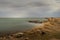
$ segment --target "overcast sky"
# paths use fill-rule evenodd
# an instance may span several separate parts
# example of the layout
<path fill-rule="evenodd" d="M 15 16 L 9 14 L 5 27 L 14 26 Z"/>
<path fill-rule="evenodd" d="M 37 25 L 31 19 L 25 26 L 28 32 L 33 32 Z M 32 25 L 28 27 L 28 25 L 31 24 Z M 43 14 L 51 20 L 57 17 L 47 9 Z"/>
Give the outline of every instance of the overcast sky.
<path fill-rule="evenodd" d="M 0 0 L 0 17 L 4 17 L 2 18 L 7 17 L 11 17 L 14 18 L 12 17 L 17 18 L 21 17 L 19 18 L 30 17 L 60 17 L 60 0 Z"/>

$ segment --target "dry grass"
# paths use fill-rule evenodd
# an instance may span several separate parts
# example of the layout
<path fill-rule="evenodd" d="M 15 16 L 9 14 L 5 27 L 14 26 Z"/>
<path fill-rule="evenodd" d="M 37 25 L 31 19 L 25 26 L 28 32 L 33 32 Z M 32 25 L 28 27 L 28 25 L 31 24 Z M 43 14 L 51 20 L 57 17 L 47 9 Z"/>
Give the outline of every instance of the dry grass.
<path fill-rule="evenodd" d="M 47 22 L 42 23 L 43 25 L 44 26 L 39 26 L 38 28 L 38 25 L 34 28 L 31 30 L 30 30 L 23 32 L 16 33 L 8 35 L 2 36 L 1 35 L 0 40 L 60 40 L 60 18 L 48 18 Z"/>

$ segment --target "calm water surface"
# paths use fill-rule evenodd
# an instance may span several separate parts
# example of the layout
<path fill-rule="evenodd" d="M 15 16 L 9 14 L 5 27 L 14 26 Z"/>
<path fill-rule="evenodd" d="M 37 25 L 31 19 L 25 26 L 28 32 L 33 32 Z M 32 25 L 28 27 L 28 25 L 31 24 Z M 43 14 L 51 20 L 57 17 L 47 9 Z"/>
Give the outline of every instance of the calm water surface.
<path fill-rule="evenodd" d="M 36 25 L 33 24 L 27 23 L 29 22 L 27 21 L 31 19 L 19 18 L 0 18 L 0 32 L 5 32 L 18 31 L 24 31 L 30 29 Z"/>

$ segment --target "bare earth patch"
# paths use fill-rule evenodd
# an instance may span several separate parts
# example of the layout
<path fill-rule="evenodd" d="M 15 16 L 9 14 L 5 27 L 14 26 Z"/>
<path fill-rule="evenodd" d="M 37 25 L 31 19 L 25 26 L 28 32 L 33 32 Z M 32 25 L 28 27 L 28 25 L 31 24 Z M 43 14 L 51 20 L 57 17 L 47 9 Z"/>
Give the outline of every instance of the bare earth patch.
<path fill-rule="evenodd" d="M 33 30 L 28 30 L 24 32 L 20 32 L 7 35 L 3 36 L 0 36 L 0 40 L 60 40 L 60 18 L 48 18 L 48 20 L 47 21 L 42 23 L 42 25 L 38 25 L 34 28 L 31 29 Z"/>

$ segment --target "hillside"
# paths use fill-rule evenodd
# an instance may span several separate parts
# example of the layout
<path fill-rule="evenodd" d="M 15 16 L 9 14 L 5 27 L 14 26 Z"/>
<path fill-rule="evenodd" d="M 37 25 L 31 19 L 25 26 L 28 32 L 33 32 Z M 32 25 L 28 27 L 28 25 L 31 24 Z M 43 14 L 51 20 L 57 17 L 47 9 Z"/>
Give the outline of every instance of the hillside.
<path fill-rule="evenodd" d="M 0 37 L 1 40 L 60 40 L 60 18 L 48 18 L 48 20 L 47 21 L 42 23 L 42 25 L 38 25 L 33 28 L 31 29 L 33 30 L 28 30 L 24 32 L 20 32 L 7 35 L 6 35 L 2 37 Z"/>

